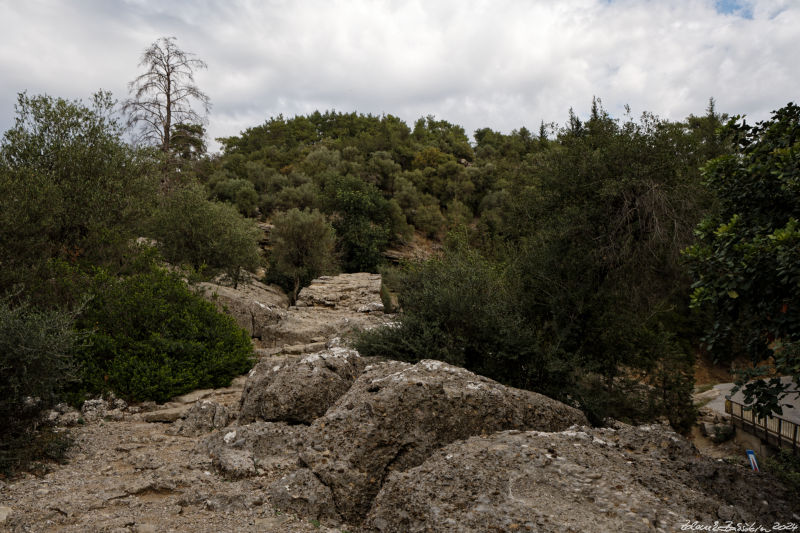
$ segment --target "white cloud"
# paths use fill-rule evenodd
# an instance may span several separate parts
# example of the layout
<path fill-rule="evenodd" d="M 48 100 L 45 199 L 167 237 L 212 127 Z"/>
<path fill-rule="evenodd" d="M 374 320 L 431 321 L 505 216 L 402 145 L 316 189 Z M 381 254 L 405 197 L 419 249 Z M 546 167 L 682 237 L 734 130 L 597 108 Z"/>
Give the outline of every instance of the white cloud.
<path fill-rule="evenodd" d="M 428 113 L 464 126 L 468 133 L 482 126 L 507 131 L 524 125 L 535 130 L 541 120 L 563 122 L 570 107 L 585 115 L 593 95 L 599 96 L 612 114 L 619 114 L 626 103 L 637 113 L 646 110 L 675 119 L 702 112 L 710 96 L 717 98 L 719 110 L 761 118 L 796 97 L 800 71 L 796 66 L 796 28 L 800 27 L 800 5 L 789 0 L 754 0 L 738 2 L 742 9 L 718 13 L 715 0 L 657 0 L 490 1 L 311 0 L 299 1 L 156 2 L 152 0 L 61 2 L 0 0 L 0 130 L 12 125 L 14 93 L 26 89 L 66 97 L 87 97 L 99 88 L 111 89 L 119 99 L 126 97 L 126 83 L 136 75 L 140 52 L 160 35 L 177 35 L 179 46 L 207 61 L 209 70 L 197 74 L 198 84 L 210 95 L 213 106 L 209 127 L 211 136 L 230 136 L 280 113 L 288 116 L 320 109 L 395 114 L 409 122 Z"/>

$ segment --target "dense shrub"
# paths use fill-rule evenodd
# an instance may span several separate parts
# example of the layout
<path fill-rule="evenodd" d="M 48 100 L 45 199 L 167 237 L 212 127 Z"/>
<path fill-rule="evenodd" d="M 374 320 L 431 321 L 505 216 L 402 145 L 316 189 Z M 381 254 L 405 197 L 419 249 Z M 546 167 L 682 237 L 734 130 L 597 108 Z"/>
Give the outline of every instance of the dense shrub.
<path fill-rule="evenodd" d="M 382 355 L 413 362 L 423 359 L 436 359 L 460 366 L 512 386 L 550 392 L 555 397 L 563 397 L 563 383 L 569 370 L 546 351 L 536 324 L 523 321 L 512 297 L 508 292 L 503 268 L 485 259 L 476 252 L 459 243 L 443 257 L 409 266 L 400 282 L 399 301 L 403 311 L 396 326 L 386 328 L 377 328 L 363 333 L 356 342 L 357 349 L 364 355 Z"/>
<path fill-rule="evenodd" d="M 765 470 L 776 476 L 795 496 L 800 497 L 800 456 L 794 455 L 791 451 L 781 450 L 778 453 L 770 457 L 766 457 L 764 461 Z"/>
<path fill-rule="evenodd" d="M 259 201 L 259 196 L 252 182 L 245 179 L 225 179 L 209 183 L 209 188 L 212 194 L 216 199 L 230 203 L 236 206 L 238 210 L 243 216 L 252 217 L 257 214 Z"/>
<path fill-rule="evenodd" d="M 77 354 L 82 366 L 83 392 L 94 393 L 111 390 L 121 397 L 134 401 L 151 400 L 161 402 L 194 389 L 227 386 L 232 378 L 247 371 L 252 365 L 252 345 L 246 333 L 236 325 L 231 317 L 218 313 L 213 305 L 192 293 L 180 278 L 163 270 L 152 268 L 148 272 L 117 280 L 101 274 L 96 277 L 94 294 L 78 321 L 78 326 L 88 333 L 88 342 Z"/>
<path fill-rule="evenodd" d="M 274 222 L 275 226 L 271 235 L 273 243 L 270 260 L 270 281 L 277 282 L 287 290 L 294 302 L 301 287 L 306 286 L 313 279 L 334 269 L 336 263 L 334 254 L 335 240 L 335 232 L 323 214 L 318 211 L 301 211 L 296 208 L 276 215 Z M 285 280 L 289 283 L 280 283 Z"/>
<path fill-rule="evenodd" d="M 666 331 L 643 328 L 627 334 L 643 360 L 632 357 L 612 360 L 613 369 L 576 349 L 568 350 L 553 323 L 555 314 L 548 309 L 536 310 L 529 303 L 532 297 L 542 298 L 543 294 L 523 294 L 519 289 L 517 265 L 509 265 L 488 259 L 452 235 L 442 257 L 407 266 L 399 281 L 395 281 L 402 310 L 397 322 L 391 327 L 373 329 L 361 334 L 355 344 L 362 355 L 380 355 L 411 362 L 427 359 L 436 359 L 460 366 L 508 385 L 536 391 L 581 408 L 593 423 L 599 425 L 609 418 L 638 423 L 666 415 L 677 430 L 688 430 L 695 418 L 691 402 L 692 378 L 692 360 Z M 586 343 L 603 341 L 594 337 Z"/>
<path fill-rule="evenodd" d="M 0 300 L 0 405 L 0 472 L 9 472 L 25 466 L 28 461 L 50 448 L 60 448 L 58 440 L 38 438 L 37 427 L 42 412 L 56 403 L 63 387 L 72 374 L 73 366 L 70 353 L 76 337 L 72 329 L 72 317 L 65 313 L 38 310 L 26 304 L 11 305 L 8 297 Z"/>
<path fill-rule="evenodd" d="M 416 229 L 424 233 L 427 237 L 436 239 L 440 238 L 444 226 L 446 221 L 438 205 L 435 202 L 422 205 L 415 210 L 412 217 L 413 224 Z"/>
<path fill-rule="evenodd" d="M 141 227 L 155 204 L 157 177 L 147 153 L 128 146 L 122 140 L 123 131 L 114 118 L 114 105 L 109 93 L 97 93 L 91 105 L 44 96 L 20 95 L 16 106 L 17 116 L 15 126 L 4 133 L 0 145 L 0 288 L 0 292 L 11 291 L 14 286 L 22 286 L 25 297 L 38 306 L 57 307 L 76 303 L 60 299 L 73 291 L 62 292 L 60 272 L 66 264 L 76 268 L 99 264 L 113 272 L 126 262 L 130 241 L 140 235 Z"/>
<path fill-rule="evenodd" d="M 193 185 L 170 192 L 163 200 L 161 207 L 154 217 L 150 233 L 158 240 L 165 258 L 173 264 L 188 265 L 197 271 L 206 270 L 210 272 L 223 271 L 229 275 L 236 285 L 239 279 L 241 269 L 255 270 L 261 262 L 258 242 L 261 234 L 252 221 L 242 217 L 234 206 L 207 200 L 202 187 Z"/>
<path fill-rule="evenodd" d="M 376 187 L 350 175 L 332 177 L 325 184 L 323 191 L 324 211 L 329 214 L 338 239 L 338 250 L 343 268 L 349 272 L 369 271 L 374 273 L 383 261 L 382 252 L 387 246 L 395 232 L 390 202 L 384 198 Z"/>

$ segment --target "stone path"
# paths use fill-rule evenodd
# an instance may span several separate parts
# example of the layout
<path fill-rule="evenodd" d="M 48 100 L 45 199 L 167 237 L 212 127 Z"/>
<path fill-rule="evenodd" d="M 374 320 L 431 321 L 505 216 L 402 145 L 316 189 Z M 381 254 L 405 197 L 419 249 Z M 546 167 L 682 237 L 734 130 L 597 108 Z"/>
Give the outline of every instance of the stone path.
<path fill-rule="evenodd" d="M 70 432 L 75 441 L 66 465 L 53 465 L 50 472 L 40 477 L 28 474 L 12 481 L 0 484 L 0 531 L 21 532 L 106 532 L 110 533 L 268 531 L 309 532 L 332 531 L 292 515 L 275 511 L 264 496 L 264 488 L 281 475 L 279 468 L 264 476 L 242 480 L 227 480 L 215 473 L 208 455 L 197 450 L 197 445 L 206 436 L 184 437 L 166 433 L 171 425 L 162 421 L 172 420 L 192 404 L 186 403 L 142 413 L 123 410 L 121 420 L 100 420 L 71 428 Z M 232 387 L 193 395 L 217 402 L 236 412 L 244 380 L 238 379 Z"/>
<path fill-rule="evenodd" d="M 78 413 L 62 415 L 73 424 L 67 429 L 74 441 L 65 465 L 51 465 L 48 473 L 39 477 L 29 474 L 10 481 L 0 481 L 0 532 L 98 532 L 121 533 L 176 532 L 312 532 L 339 531 L 275 509 L 271 506 L 265 489 L 295 465 L 277 464 L 257 477 L 240 480 L 226 479 L 215 471 L 208 453 L 199 446 L 208 434 L 186 437 L 169 430 L 197 401 L 212 401 L 224 405 L 233 418 L 238 414 L 240 397 L 246 377 L 241 375 L 226 389 L 194 391 L 163 405 L 109 405 L 98 400 L 78 424 Z M 268 357 L 317 351 L 331 338 L 354 324 L 366 326 L 388 320 L 379 309 L 380 275 L 355 274 L 317 279 L 299 301 L 299 307 L 279 309 L 278 321 L 265 328 L 273 337 L 259 340 L 259 356 Z M 242 317 L 246 322 L 254 301 L 253 294 L 262 297 L 266 289 L 243 289 Z"/>

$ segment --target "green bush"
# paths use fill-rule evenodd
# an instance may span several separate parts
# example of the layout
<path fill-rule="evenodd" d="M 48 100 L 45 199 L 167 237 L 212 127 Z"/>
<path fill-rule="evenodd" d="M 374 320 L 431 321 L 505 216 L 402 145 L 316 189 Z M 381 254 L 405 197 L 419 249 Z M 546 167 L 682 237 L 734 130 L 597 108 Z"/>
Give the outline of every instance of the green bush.
<path fill-rule="evenodd" d="M 72 317 L 65 313 L 39 310 L 25 303 L 12 305 L 9 297 L 0 300 L 0 406 L 0 472 L 8 473 L 27 466 L 30 461 L 60 448 L 59 439 L 43 439 L 37 428 L 42 412 L 51 407 L 59 400 L 62 388 L 73 373 L 73 361 L 69 354 L 76 339 L 72 326 Z"/>
<path fill-rule="evenodd" d="M 714 433 L 711 437 L 711 440 L 715 443 L 720 444 L 726 442 L 730 440 L 734 437 L 735 433 L 734 426 L 730 425 L 718 425 L 714 427 Z"/>
<path fill-rule="evenodd" d="M 259 241 L 261 234 L 252 221 L 241 216 L 234 206 L 207 200 L 203 188 L 195 184 L 169 193 L 154 218 L 150 234 L 158 240 L 166 260 L 174 264 L 189 265 L 197 271 L 206 270 L 211 272 L 224 271 L 237 284 L 241 269 L 254 270 L 261 264 Z"/>
<path fill-rule="evenodd" d="M 446 217 L 448 225 L 452 227 L 465 226 L 469 225 L 473 219 L 472 213 L 468 206 L 456 199 L 453 199 L 447 206 Z"/>
<path fill-rule="evenodd" d="M 158 179 L 152 162 L 145 152 L 130 147 L 122 141 L 123 130 L 114 118 L 114 103 L 109 93 L 97 93 L 91 105 L 44 96 L 18 95 L 16 126 L 4 133 L 0 142 L 0 281 L 0 292 L 15 291 L 14 287 L 22 286 L 26 298 L 38 306 L 54 308 L 76 303 L 62 298 L 59 272 L 65 264 L 75 268 L 98 264 L 113 271 L 126 262 L 131 240 L 141 235 L 141 228 L 155 205 Z"/>
<path fill-rule="evenodd" d="M 332 176 L 325 184 L 323 191 L 323 202 L 324 210 L 330 217 L 338 239 L 338 251 L 343 269 L 348 272 L 376 272 L 378 267 L 383 261 L 382 253 L 388 245 L 396 232 L 394 227 L 393 210 L 391 205 L 374 185 L 369 184 L 354 176 Z"/>
<path fill-rule="evenodd" d="M 436 359 L 460 366 L 512 386 L 550 392 L 557 397 L 562 397 L 566 369 L 546 351 L 535 324 L 523 322 L 511 294 L 507 293 L 503 269 L 462 244 L 456 244 L 444 257 L 409 266 L 400 284 L 399 303 L 403 311 L 396 326 L 386 328 L 376 328 L 363 333 L 356 342 L 356 348 L 364 355 L 381 355 L 412 362 L 424 359 Z"/>
<path fill-rule="evenodd" d="M 92 394 L 110 390 L 119 396 L 133 401 L 154 400 L 160 402 L 195 389 L 228 386 L 232 378 L 247 371 L 253 364 L 252 345 L 246 333 L 228 316 L 218 313 L 213 305 L 192 293 L 180 278 L 163 270 L 153 268 L 147 272 L 122 279 L 111 278 L 103 274 L 96 276 L 94 294 L 78 321 L 78 326 L 88 334 L 88 343 L 78 351 L 78 359 L 82 364 L 83 392 Z"/>
<path fill-rule="evenodd" d="M 258 210 L 259 196 L 252 182 L 245 179 L 224 179 L 210 184 L 211 194 L 217 199 L 235 205 L 238 210 L 243 216 L 250 217 L 256 216 Z"/>
<path fill-rule="evenodd" d="M 646 358 L 636 366 L 624 365 L 615 373 L 603 372 L 604 366 L 578 353 L 565 350 L 552 328 L 553 313 L 537 314 L 537 310 L 524 304 L 531 295 L 522 294 L 516 281 L 517 269 L 485 257 L 465 244 L 465 237 L 451 234 L 443 257 L 409 265 L 397 285 L 402 312 L 392 327 L 376 328 L 361 334 L 354 344 L 362 355 L 384 356 L 411 362 L 427 359 L 435 359 L 463 367 L 507 385 L 535 391 L 581 408 L 593 424 L 601 425 L 608 417 L 640 423 L 665 415 L 677 430 L 687 430 L 694 421 L 694 411 L 691 406 L 692 374 L 692 359 L 684 354 L 671 335 L 658 329 L 637 331 L 634 341 L 659 353 L 659 359 Z"/>
<path fill-rule="evenodd" d="M 323 214 L 318 211 L 301 211 L 297 209 L 292 209 L 276 216 L 274 220 L 275 227 L 272 233 L 273 246 L 271 252 L 270 272 L 274 272 L 274 281 L 289 280 L 289 286 L 282 285 L 291 296 L 292 302 L 296 300 L 299 289 L 307 285 L 313 279 L 334 269 L 336 263 L 334 254 L 335 240 L 335 232 Z"/>
<path fill-rule="evenodd" d="M 446 221 L 439 207 L 435 202 L 418 207 L 415 211 L 412 219 L 414 227 L 421 231 L 429 238 L 439 238 Z"/>

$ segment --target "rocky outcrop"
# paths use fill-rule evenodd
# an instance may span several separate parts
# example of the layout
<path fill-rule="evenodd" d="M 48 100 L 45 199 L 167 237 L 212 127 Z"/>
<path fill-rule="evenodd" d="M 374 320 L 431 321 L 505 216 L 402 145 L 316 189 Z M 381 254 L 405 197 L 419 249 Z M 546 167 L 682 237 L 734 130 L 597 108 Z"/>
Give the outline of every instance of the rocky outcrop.
<path fill-rule="evenodd" d="M 273 506 L 279 509 L 291 509 L 298 514 L 309 519 L 331 519 L 337 521 L 341 519 L 336 512 L 331 490 L 326 486 L 310 471 L 306 469 L 301 469 L 287 475 L 278 482 L 270 486 L 267 491 Z"/>
<path fill-rule="evenodd" d="M 664 426 L 633 427 L 620 425 L 615 429 L 574 428 L 554 433 L 508 431 L 459 441 L 441 449 L 416 468 L 390 474 L 365 521 L 365 531 L 393 532 L 574 531 L 676 531 L 685 523 L 695 521 L 711 526 L 717 520 L 774 522 L 779 517 L 791 519 L 790 503 L 771 481 L 737 466 L 698 457 L 693 446 Z"/>
<path fill-rule="evenodd" d="M 321 279 L 297 307 L 276 306 L 260 325 L 262 362 L 250 377 L 242 376 L 225 389 L 192 391 L 161 406 L 152 402 L 131 406 L 113 398 L 86 402 L 82 413 L 60 405 L 46 415 L 50 424 L 69 425 L 75 443 L 66 465 L 48 465 L 48 474 L 0 481 L 0 524 L 11 531 L 280 531 L 310 533 L 321 531 L 676 531 L 688 523 L 696 530 L 746 520 L 766 525 L 797 522 L 799 517 L 784 489 L 766 473 L 753 474 L 745 467 L 698 457 L 696 448 L 664 426 L 587 428 L 585 418 L 572 408 L 533 393 L 509 388 L 456 367 L 430 360 L 415 365 L 362 358 L 328 340 L 353 327 L 370 327 L 392 320 L 379 310 L 378 285 L 370 275 Z M 370 287 L 369 291 L 352 288 L 348 297 L 334 297 L 333 284 Z M 239 424 L 227 426 L 240 412 Z"/>
<path fill-rule="evenodd" d="M 241 426 L 233 426 L 211 435 L 199 444 L 197 450 L 211 457 L 213 466 L 225 477 L 235 479 L 265 474 L 276 471 L 284 472 L 296 469 L 297 454 L 304 444 L 307 434 L 307 426 L 281 423 L 257 422 L 252 424 Z"/>
<path fill-rule="evenodd" d="M 508 429 L 536 429 L 544 431 L 560 431 L 574 424 L 587 424 L 586 419 L 579 411 L 535 393 L 507 387 L 463 369 L 435 361 L 423 361 L 415 365 L 397 362 L 389 362 L 368 366 L 347 393 L 309 427 L 306 445 L 300 454 L 300 462 L 332 491 L 336 511 L 346 520 L 359 521 L 367 512 L 385 477 L 392 471 L 402 471 L 420 464 L 438 448 L 456 440 Z"/>
<path fill-rule="evenodd" d="M 317 342 L 319 338 L 328 339 L 343 336 L 355 330 L 367 329 L 387 323 L 391 318 L 384 315 L 380 296 L 381 278 L 378 274 L 357 273 L 334 276 L 323 276 L 312 281 L 310 285 L 300 291 L 296 304 L 275 323 L 268 328 L 270 333 L 262 338 L 262 345 L 280 348 L 289 345 L 301 346 Z"/>
<path fill-rule="evenodd" d="M 278 287 L 261 283 L 252 278 L 248 278 L 240 283 L 237 288 L 214 283 L 200 283 L 196 285 L 199 294 L 216 305 L 220 310 L 232 316 L 240 327 L 246 330 L 252 337 L 261 339 L 270 337 L 272 327 L 284 317 L 289 304 L 288 297 Z"/>
<path fill-rule="evenodd" d="M 222 279 L 215 283 L 201 283 L 197 285 L 199 293 L 232 316 L 251 336 L 259 340 L 259 345 L 267 349 L 280 349 L 293 346 L 297 352 L 308 352 L 303 346 L 314 344 L 360 329 L 367 329 L 386 322 L 380 297 L 381 276 L 376 274 L 357 273 L 322 277 L 315 280 L 300 292 L 296 306 L 289 307 L 288 297 L 277 287 L 260 283 L 251 274 L 235 288 L 224 284 Z"/>
<path fill-rule="evenodd" d="M 383 306 L 380 299 L 381 274 L 357 273 L 334 276 L 323 276 L 312 281 L 310 285 L 302 289 L 299 294 L 296 303 L 296 307 L 324 307 L 357 312 L 368 312 L 383 311 Z"/>
<path fill-rule="evenodd" d="M 324 414 L 337 399 L 348 390 L 365 365 L 362 359 L 355 350 L 347 349 L 334 342 L 329 349 L 302 357 L 290 356 L 264 359 L 251 370 L 242 395 L 239 419 L 239 424 L 246 424 L 259 420 L 309 424 Z"/>
<path fill-rule="evenodd" d="M 73 426 L 77 424 L 81 421 L 86 421 L 82 417 L 81 412 L 65 403 L 58 404 L 52 409 L 44 413 L 43 422 L 50 425 L 65 427 Z"/>
<path fill-rule="evenodd" d="M 229 414 L 226 407 L 216 402 L 211 401 L 201 400 L 188 409 L 184 416 L 176 421 L 166 432 L 168 434 L 185 436 L 189 437 L 202 435 L 211 431 L 225 427 L 229 422 Z"/>
<path fill-rule="evenodd" d="M 123 411 L 127 407 L 127 403 L 123 400 L 112 397 L 108 399 L 98 398 L 86 400 L 81 407 L 81 413 L 82 417 L 85 422 L 96 422 L 104 419 L 119 420 L 123 418 Z"/>
<path fill-rule="evenodd" d="M 308 307 L 306 308 L 291 308 L 288 312 L 284 312 L 276 323 L 267 328 L 267 333 L 261 337 L 261 344 L 266 347 L 282 348 L 290 346 L 301 346 L 316 343 L 319 338 L 327 339 L 344 336 L 356 330 L 368 329 L 388 322 L 388 318 L 381 313 L 360 313 L 353 311 L 321 307 Z"/>

